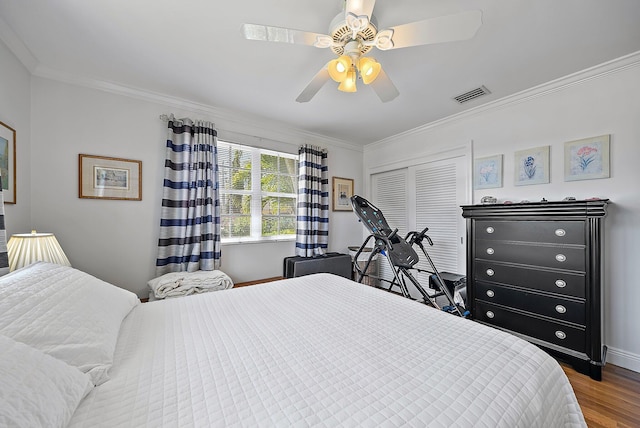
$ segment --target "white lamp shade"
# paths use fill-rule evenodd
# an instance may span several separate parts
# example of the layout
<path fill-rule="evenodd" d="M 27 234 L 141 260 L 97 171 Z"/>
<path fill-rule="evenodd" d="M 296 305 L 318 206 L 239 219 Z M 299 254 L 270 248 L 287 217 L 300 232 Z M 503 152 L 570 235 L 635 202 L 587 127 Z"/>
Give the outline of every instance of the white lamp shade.
<path fill-rule="evenodd" d="M 55 237 L 52 233 L 38 233 L 34 230 L 30 234 L 16 234 L 12 235 L 7 245 L 10 271 L 12 271 L 31 264 L 38 261 L 48 262 L 66 266 L 72 266 Z"/>

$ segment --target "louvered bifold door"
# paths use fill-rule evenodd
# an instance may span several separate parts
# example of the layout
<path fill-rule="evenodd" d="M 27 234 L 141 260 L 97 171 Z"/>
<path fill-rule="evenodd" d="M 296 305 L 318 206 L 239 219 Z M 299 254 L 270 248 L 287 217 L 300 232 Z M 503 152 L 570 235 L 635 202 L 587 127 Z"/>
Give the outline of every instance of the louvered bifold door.
<path fill-rule="evenodd" d="M 400 236 L 404 237 L 407 231 L 408 217 L 408 210 L 407 197 L 408 193 L 407 184 L 407 168 L 375 174 L 371 176 L 371 183 L 372 195 L 371 202 L 380 209 L 392 230 L 398 227 Z M 378 255 L 378 268 L 379 276 L 391 281 L 394 275 L 386 258 Z M 383 282 L 380 286 L 387 288 L 389 284 Z"/>
<path fill-rule="evenodd" d="M 464 259 L 464 246 L 462 241 L 465 231 L 460 206 L 465 201 L 464 168 L 464 158 L 451 158 L 410 168 L 409 179 L 416 187 L 412 195 L 415 201 L 415 224 L 411 224 L 413 230 L 420 231 L 426 227 L 430 228 L 427 233 L 435 245 L 429 246 L 427 240 L 423 241 L 424 246 L 438 271 L 465 274 Z M 421 259 L 417 266 L 422 269 L 432 270 L 428 262 L 421 252 L 416 248 Z M 424 284 L 428 279 L 426 274 L 420 276 L 419 281 Z"/>

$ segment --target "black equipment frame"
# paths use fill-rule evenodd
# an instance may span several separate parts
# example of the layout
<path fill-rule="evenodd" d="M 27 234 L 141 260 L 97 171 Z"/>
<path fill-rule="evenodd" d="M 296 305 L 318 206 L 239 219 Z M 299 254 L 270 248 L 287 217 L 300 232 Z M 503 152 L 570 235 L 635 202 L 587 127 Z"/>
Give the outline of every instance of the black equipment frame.
<path fill-rule="evenodd" d="M 356 281 L 361 283 L 364 277 L 370 277 L 390 284 L 388 290 L 391 291 L 394 286 L 399 287 L 401 294 L 407 298 L 412 298 L 407 285 L 407 281 L 412 284 L 422 297 L 424 303 L 438 309 L 453 313 L 462 317 L 467 316 L 460 309 L 445 284 L 433 261 L 426 250 L 423 242 L 426 238 L 429 245 L 433 247 L 433 242 L 427 234 L 428 226 L 420 232 L 414 231 L 409 232 L 404 239 L 398 236 L 398 228 L 392 230 L 380 210 L 364 198 L 354 194 L 350 199 L 355 212 L 361 222 L 366 226 L 370 233 L 356 253 L 354 266 L 357 273 Z M 395 277 L 390 281 L 379 276 L 373 276 L 366 273 L 371 263 L 379 253 L 383 255 L 388 262 Z M 410 271 L 425 272 L 435 275 L 437 279 L 434 284 L 437 290 L 436 294 L 430 295 Z M 416 268 L 415 264 L 419 261 L 418 255 L 413 248 L 414 245 L 420 248 L 433 271 Z M 363 268 L 359 267 L 358 258 L 372 239 L 374 239 L 373 248 Z M 440 296 L 444 296 L 449 304 L 443 307 L 439 306 L 435 298 Z"/>

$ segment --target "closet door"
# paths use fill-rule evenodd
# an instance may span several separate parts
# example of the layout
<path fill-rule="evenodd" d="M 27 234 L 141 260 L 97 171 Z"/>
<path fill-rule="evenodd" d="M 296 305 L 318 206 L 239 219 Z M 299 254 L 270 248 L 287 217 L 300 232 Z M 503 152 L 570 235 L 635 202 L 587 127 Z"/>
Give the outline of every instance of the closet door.
<path fill-rule="evenodd" d="M 465 157 L 461 156 L 427 163 L 409 168 L 408 178 L 411 185 L 411 195 L 409 199 L 409 211 L 413 213 L 410 224 L 411 230 L 421 231 L 428 226 L 427 234 L 432 240 L 434 245 L 430 247 L 426 239 L 423 243 L 436 268 L 440 272 L 458 273 L 464 275 L 466 269 L 465 260 L 466 256 L 464 243 L 465 231 L 465 222 L 461 215 L 461 206 L 467 202 L 467 188 L 465 183 L 467 178 Z M 419 268 L 429 270 L 433 270 L 420 250 L 416 249 L 420 257 Z"/>
<path fill-rule="evenodd" d="M 466 270 L 465 225 L 460 206 L 468 203 L 468 183 L 469 178 L 467 160 L 465 156 L 458 156 L 424 162 L 417 165 L 371 175 L 371 202 L 380 209 L 392 229 L 398 228 L 400 236 L 404 237 L 408 231 L 420 231 L 428 227 L 427 235 L 432 239 L 434 245 L 430 247 L 426 239 L 423 243 L 438 272 L 450 272 L 464 275 Z M 378 268 L 381 277 L 388 280 L 393 279 L 393 273 L 385 257 L 378 256 Z M 421 269 L 432 271 L 431 266 L 418 247 L 414 247 L 420 258 L 420 262 L 415 266 Z M 428 273 L 417 274 L 419 282 L 426 287 L 428 283 Z"/>
<path fill-rule="evenodd" d="M 380 209 L 391 229 L 399 228 L 398 234 L 403 237 L 407 234 L 408 214 L 408 185 L 407 180 L 408 172 L 407 168 L 395 170 L 371 175 L 371 183 L 372 195 L 371 202 Z M 378 259 L 378 270 L 379 276 L 390 281 L 393 279 L 393 273 L 386 258 L 379 254 Z M 382 283 L 381 286 L 387 288 L 389 284 Z M 373 240 L 369 243 L 373 246 Z"/>

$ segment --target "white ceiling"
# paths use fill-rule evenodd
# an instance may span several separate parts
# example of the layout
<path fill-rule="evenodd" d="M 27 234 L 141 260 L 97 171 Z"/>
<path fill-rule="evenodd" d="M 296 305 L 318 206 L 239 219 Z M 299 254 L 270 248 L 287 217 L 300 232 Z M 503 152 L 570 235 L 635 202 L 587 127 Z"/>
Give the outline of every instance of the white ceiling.
<path fill-rule="evenodd" d="M 234 0 L 0 0 L 0 35 L 33 73 L 109 82 L 192 101 L 228 111 L 277 121 L 287 126 L 361 145 L 373 142 L 640 50 L 640 0 L 378 0 L 374 10 L 380 28 L 471 10 L 482 10 L 484 23 L 472 40 L 384 51 L 372 51 L 400 92 L 399 98 L 383 104 L 369 87 L 360 84 L 355 94 L 338 92 L 336 84 L 330 80 L 308 104 L 296 103 L 295 98 L 324 64 L 335 56 L 329 49 L 287 44 L 245 40 L 240 33 L 241 23 L 256 23 L 328 34 L 330 20 L 341 11 L 342 0 Z M 485 84 L 492 94 L 460 106 L 451 98 Z"/>

